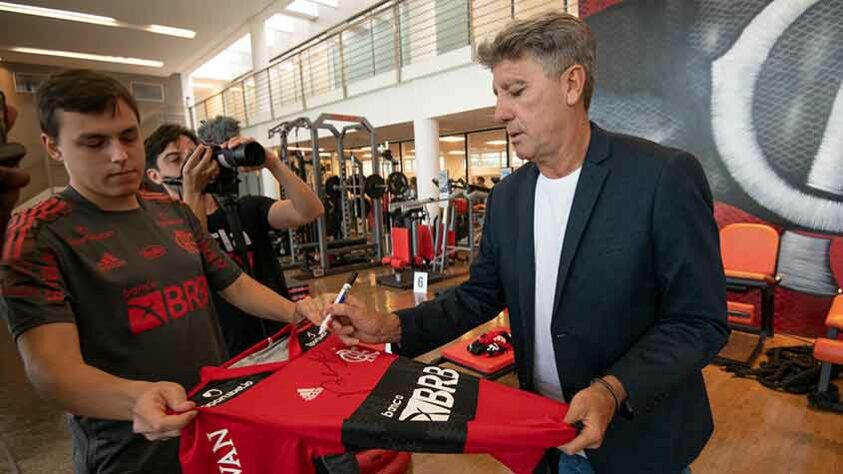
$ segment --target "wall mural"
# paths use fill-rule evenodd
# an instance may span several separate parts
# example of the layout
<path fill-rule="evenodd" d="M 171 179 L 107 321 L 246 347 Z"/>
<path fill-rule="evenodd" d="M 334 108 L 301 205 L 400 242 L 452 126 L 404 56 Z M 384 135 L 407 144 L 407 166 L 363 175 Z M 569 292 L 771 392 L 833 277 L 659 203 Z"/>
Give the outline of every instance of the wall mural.
<path fill-rule="evenodd" d="M 717 201 L 716 214 L 720 226 L 735 222 L 767 222 L 782 232 L 778 271 L 785 278 L 776 294 L 776 329 L 812 337 L 824 333 L 823 321 L 832 297 L 843 284 L 843 46 L 843 0 L 580 0 L 580 14 L 587 19 L 598 39 L 597 91 L 591 107 L 591 117 L 607 129 L 640 136 L 692 152 L 701 160 Z"/>

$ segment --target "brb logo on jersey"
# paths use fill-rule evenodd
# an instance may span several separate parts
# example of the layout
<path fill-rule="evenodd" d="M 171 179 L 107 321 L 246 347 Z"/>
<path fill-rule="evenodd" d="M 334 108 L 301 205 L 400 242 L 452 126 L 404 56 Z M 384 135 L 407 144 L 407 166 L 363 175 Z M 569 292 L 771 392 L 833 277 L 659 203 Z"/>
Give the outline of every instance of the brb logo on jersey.
<path fill-rule="evenodd" d="M 427 421 L 444 422 L 449 421 L 455 400 L 455 394 L 459 385 L 460 377 L 458 371 L 432 366 L 427 366 L 422 369 L 422 374 L 416 383 L 417 387 L 413 391 L 410 397 L 399 394 L 394 397 L 391 404 L 380 414 L 388 418 L 394 418 L 403 405 L 404 407 L 398 416 L 398 421 Z"/>
<path fill-rule="evenodd" d="M 380 352 L 374 351 L 369 351 L 353 347 L 348 349 L 344 349 L 336 351 L 336 354 L 343 360 L 350 363 L 373 363 L 380 354 Z"/>
<path fill-rule="evenodd" d="M 143 285 L 136 289 L 128 289 L 123 293 L 127 301 L 129 326 L 132 333 L 137 334 L 162 326 L 173 320 L 181 318 L 197 310 L 207 307 L 209 303 L 208 283 L 206 277 L 203 275 L 182 283 L 167 286 L 157 291 L 157 284 L 152 284 L 152 291 L 143 292 L 148 286 Z"/>

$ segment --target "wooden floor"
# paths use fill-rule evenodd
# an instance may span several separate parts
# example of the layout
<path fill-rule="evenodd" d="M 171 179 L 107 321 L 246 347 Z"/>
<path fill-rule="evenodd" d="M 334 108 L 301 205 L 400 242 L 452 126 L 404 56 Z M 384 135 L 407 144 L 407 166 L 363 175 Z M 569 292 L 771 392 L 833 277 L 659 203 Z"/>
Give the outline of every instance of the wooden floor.
<path fill-rule="evenodd" d="M 808 410 L 806 397 L 774 392 L 751 380 L 733 378 L 718 367 L 710 366 L 704 372 L 714 412 L 716 429 L 714 436 L 700 457 L 692 466 L 694 473 L 843 473 L 843 415 Z M 28 383 L 11 339 L 5 329 L 0 328 L 0 440 L 5 440 L 24 474 L 72 472 L 70 445 L 64 414 L 54 407 L 39 400 Z M 484 455 L 439 455 L 417 454 L 413 456 L 413 474 L 478 473 L 504 473 L 509 471 L 491 457 Z M 413 306 L 418 299 L 409 291 L 396 290 L 375 286 L 375 274 L 387 272 L 383 269 L 362 271 L 352 293 L 373 307 L 382 310 Z M 314 292 L 336 292 L 345 280 L 345 274 L 310 281 Z M 800 345 L 804 341 L 777 335 L 770 345 Z M 430 290 L 456 284 L 464 277 L 457 277 L 432 286 Z M 0 452 L 0 473 L 12 472 L 2 452 Z M 516 384 L 511 374 L 501 379 L 501 383 Z"/>
<path fill-rule="evenodd" d="M 715 418 L 715 434 L 701 455 L 692 465 L 693 473 L 843 473 L 843 415 L 812 410 L 808 408 L 807 397 L 776 392 L 765 387 L 753 380 L 736 378 L 714 365 L 704 368 L 704 374 Z M 471 473 L 504 473 L 509 471 L 490 456 L 482 455 L 446 455 L 414 454 L 413 459 L 414 474 Z M 378 310 L 392 310 L 411 306 L 428 297 L 417 297 L 408 290 L 395 290 L 375 285 L 375 275 L 386 270 L 362 271 L 353 291 L 354 295 Z M 343 274 L 312 281 L 312 290 L 317 293 L 325 291 L 336 292 L 346 279 Z M 765 347 L 797 345 L 807 344 L 804 339 L 778 335 Z M 435 289 L 455 285 L 466 277 L 453 278 L 431 286 L 430 296 Z M 515 385 L 514 377 L 510 375 L 500 380 L 504 383 Z"/>

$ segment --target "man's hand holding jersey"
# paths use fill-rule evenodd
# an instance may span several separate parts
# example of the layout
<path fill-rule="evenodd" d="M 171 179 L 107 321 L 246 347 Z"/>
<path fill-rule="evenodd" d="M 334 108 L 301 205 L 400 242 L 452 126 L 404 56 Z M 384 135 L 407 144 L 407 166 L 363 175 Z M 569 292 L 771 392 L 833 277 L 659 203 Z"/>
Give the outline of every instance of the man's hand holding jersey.
<path fill-rule="evenodd" d="M 170 382 L 139 382 L 140 386 L 139 393 L 132 408 L 133 431 L 144 436 L 151 441 L 163 440 L 180 436 L 180 430 L 189 424 L 197 414 L 195 410 L 195 403 L 187 400 L 186 392 L 181 385 Z"/>

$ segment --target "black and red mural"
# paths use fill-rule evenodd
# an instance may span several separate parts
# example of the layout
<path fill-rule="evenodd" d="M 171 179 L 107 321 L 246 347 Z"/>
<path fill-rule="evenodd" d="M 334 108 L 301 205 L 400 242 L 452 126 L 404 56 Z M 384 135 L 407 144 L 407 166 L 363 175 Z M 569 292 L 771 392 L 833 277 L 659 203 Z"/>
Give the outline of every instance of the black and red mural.
<path fill-rule="evenodd" d="M 597 90 L 591 108 L 591 117 L 607 129 L 643 137 L 694 153 L 702 162 L 717 200 L 716 216 L 721 227 L 734 222 L 764 222 L 775 226 L 782 233 L 777 272 L 784 278 L 776 294 L 775 328 L 788 333 L 813 336 L 824 333 L 823 321 L 834 293 L 843 285 L 843 46 L 843 0 L 580 0 L 580 15 L 586 18 L 598 38 Z"/>

